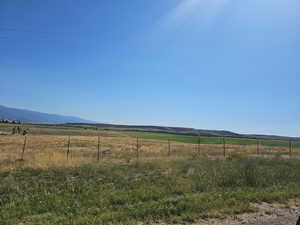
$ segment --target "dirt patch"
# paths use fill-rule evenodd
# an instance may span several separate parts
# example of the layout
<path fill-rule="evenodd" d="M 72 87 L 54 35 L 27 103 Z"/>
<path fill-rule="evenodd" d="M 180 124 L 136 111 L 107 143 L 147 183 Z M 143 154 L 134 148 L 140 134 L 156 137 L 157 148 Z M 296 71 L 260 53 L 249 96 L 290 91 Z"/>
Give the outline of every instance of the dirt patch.
<path fill-rule="evenodd" d="M 218 219 L 214 220 L 209 220 L 205 221 L 203 220 L 193 225 L 296 225 L 298 219 L 300 215 L 300 199 L 296 200 L 292 200 L 285 204 L 274 204 L 264 203 L 259 205 L 257 204 L 253 204 L 253 206 L 260 210 L 256 213 L 239 215 L 222 220 Z"/>
<path fill-rule="evenodd" d="M 259 210 L 257 213 L 253 213 L 237 215 L 229 217 L 225 219 L 217 219 L 199 220 L 198 222 L 190 224 L 185 223 L 185 225 L 298 225 L 297 222 L 300 216 L 300 199 L 290 200 L 287 204 L 268 204 L 270 203 L 255 204 L 251 205 Z M 180 225 L 178 224 L 167 224 L 170 225 Z M 162 223 L 158 225 L 167 225 Z"/>

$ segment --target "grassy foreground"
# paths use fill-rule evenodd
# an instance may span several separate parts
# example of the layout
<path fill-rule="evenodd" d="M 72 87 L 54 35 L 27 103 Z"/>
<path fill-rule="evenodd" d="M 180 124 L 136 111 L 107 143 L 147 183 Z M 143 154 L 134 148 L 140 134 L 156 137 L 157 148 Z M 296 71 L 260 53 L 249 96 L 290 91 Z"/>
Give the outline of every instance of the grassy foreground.
<path fill-rule="evenodd" d="M 94 164 L 74 168 L 41 170 L 41 169 L 19 169 L 9 172 L 0 172 L 0 224 L 11 225 L 19 224 L 26 225 L 76 225 L 117 224 L 134 224 L 138 221 L 148 224 L 160 221 L 176 223 L 190 222 L 200 218 L 219 217 L 226 215 L 256 211 L 249 203 L 256 202 L 281 202 L 300 196 L 300 161 L 295 159 L 286 160 L 278 159 L 243 159 L 219 160 L 198 159 L 192 160 L 160 161 L 146 162 L 138 164 Z"/>

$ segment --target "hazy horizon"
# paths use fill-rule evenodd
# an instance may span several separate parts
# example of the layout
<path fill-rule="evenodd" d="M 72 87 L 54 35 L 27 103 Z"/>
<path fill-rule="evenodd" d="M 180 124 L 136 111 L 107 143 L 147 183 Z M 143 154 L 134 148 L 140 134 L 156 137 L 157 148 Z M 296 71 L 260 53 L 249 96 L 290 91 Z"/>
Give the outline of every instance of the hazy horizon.
<path fill-rule="evenodd" d="M 246 134 L 265 134 L 300 137 L 299 124 L 300 106 L 299 102 L 300 66 L 300 2 L 296 0 L 235 1 L 231 0 L 211 0 L 121 1 L 76 1 L 67 0 L 39 1 L 35 0 L 21 1 L 0 1 L 0 105 L 54 114 L 73 116 L 102 123 L 137 125 L 150 125 L 184 127 L 214 130 L 225 130 Z"/>

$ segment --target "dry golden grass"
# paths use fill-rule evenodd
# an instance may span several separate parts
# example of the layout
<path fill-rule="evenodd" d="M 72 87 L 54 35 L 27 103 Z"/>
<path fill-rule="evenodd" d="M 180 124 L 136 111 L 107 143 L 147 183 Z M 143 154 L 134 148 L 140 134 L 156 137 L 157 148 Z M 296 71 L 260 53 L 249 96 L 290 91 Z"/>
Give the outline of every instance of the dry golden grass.
<path fill-rule="evenodd" d="M 40 168 L 46 169 L 56 167 L 72 167 L 90 163 L 97 163 L 98 141 L 98 136 L 71 136 L 70 141 L 70 151 L 69 158 L 67 158 L 68 144 L 68 136 L 60 135 L 28 135 L 26 147 L 24 156 L 24 160 L 20 160 L 25 136 L 15 135 L 0 136 L 0 170 L 12 170 L 19 167 Z M 147 160 L 158 159 L 169 160 L 181 158 L 193 158 L 199 156 L 206 156 L 210 158 L 223 158 L 224 150 L 222 145 L 202 144 L 199 149 L 197 144 L 188 144 L 176 142 L 172 142 L 170 146 L 170 155 L 169 150 L 168 142 L 166 141 L 143 139 L 139 139 L 139 160 Z M 137 139 L 117 132 L 109 132 L 101 131 L 101 152 L 106 152 L 100 154 L 101 162 L 121 162 L 128 163 L 137 161 Z M 226 155 L 234 157 L 247 156 L 255 156 L 258 148 L 254 145 L 245 146 L 235 145 L 226 145 Z M 280 155 L 288 156 L 289 152 L 287 148 L 277 147 L 272 147 L 260 146 L 260 152 L 261 156 Z M 294 154 L 300 150 L 294 149 Z"/>

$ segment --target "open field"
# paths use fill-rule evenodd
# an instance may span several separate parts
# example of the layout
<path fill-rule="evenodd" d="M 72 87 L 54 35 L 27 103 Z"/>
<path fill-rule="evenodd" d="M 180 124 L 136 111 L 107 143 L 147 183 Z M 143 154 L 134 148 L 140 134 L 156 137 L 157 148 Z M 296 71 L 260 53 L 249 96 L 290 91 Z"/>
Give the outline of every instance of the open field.
<path fill-rule="evenodd" d="M 143 139 L 147 139 L 167 141 L 168 140 L 176 142 L 180 142 L 188 144 L 199 144 L 199 137 L 195 136 L 168 134 L 145 132 L 125 132 L 102 129 L 87 125 L 60 125 L 56 125 L 26 124 L 20 126 L 29 130 L 29 133 L 33 135 L 57 135 L 80 136 L 110 136 L 123 137 L 127 136 L 135 138 L 135 137 L 139 137 Z M 259 144 L 260 146 L 289 148 L 289 141 L 279 140 L 250 139 L 246 138 L 234 138 L 226 137 L 225 141 L 227 145 L 253 146 Z M 223 145 L 223 137 L 200 137 L 201 144 L 208 144 Z M 0 133 L 3 132 L 9 134 L 11 133 L 13 127 L 18 125 L 10 124 L 0 124 Z M 300 148 L 300 141 L 292 141 L 292 148 Z"/>
<path fill-rule="evenodd" d="M 187 143 L 194 144 L 200 143 L 199 142 L 199 137 L 195 136 L 176 135 L 168 134 L 151 133 L 145 132 L 127 132 L 127 134 L 133 137 L 138 137 L 146 139 L 164 140 L 168 140 Z M 260 145 L 272 147 L 284 147 L 288 148 L 289 146 L 289 141 L 275 140 L 261 140 L 242 138 L 232 138 L 226 137 L 228 138 L 225 138 L 226 143 L 230 145 L 244 145 L 242 146 L 251 145 L 255 145 L 259 142 Z M 223 144 L 223 138 L 221 137 L 200 137 L 200 142 L 203 144 Z M 300 148 L 300 142 L 293 142 L 293 147 L 298 148 Z"/>
<path fill-rule="evenodd" d="M 24 146 L 25 137 L 21 135 L 0 135 L 0 170 L 9 170 L 20 164 L 25 167 L 36 168 L 46 168 L 72 166 L 79 166 L 83 164 L 96 162 L 100 160 L 124 162 L 141 161 L 147 161 L 159 159 L 169 160 L 178 159 L 188 159 L 198 157 L 207 157 L 213 159 L 240 157 L 286 157 L 295 158 L 300 156 L 300 149 L 297 143 L 293 143 L 292 151 L 281 141 L 261 141 L 258 147 L 256 140 L 242 139 L 235 139 L 225 138 L 226 144 L 224 145 L 222 138 L 206 138 L 202 137 L 199 145 L 199 137 L 146 133 L 130 133 L 90 129 L 86 127 L 81 128 L 67 127 L 60 125 L 24 125 L 23 129 L 28 129 L 30 134 L 26 136 L 26 146 Z M 9 134 L 14 125 L 10 124 L 0 124 L 0 132 Z M 25 160 L 20 163 L 20 158 Z"/>
<path fill-rule="evenodd" d="M 59 125 L 23 125 L 22 128 L 29 130 L 29 135 L 26 136 L 26 145 L 24 151 L 24 162 L 21 164 L 26 167 L 37 168 L 48 168 L 62 166 L 78 166 L 84 164 L 97 162 L 98 158 L 102 160 L 123 162 L 138 161 L 146 161 L 158 159 L 170 160 L 175 159 L 186 159 L 203 156 L 214 159 L 229 157 L 279 157 L 300 157 L 300 150 L 298 143 L 294 142 L 291 153 L 288 144 L 281 141 L 269 141 L 260 140 L 259 147 L 256 140 L 225 138 L 226 143 L 225 146 L 222 138 L 217 138 L 201 137 L 200 142 L 198 137 L 188 136 L 146 133 L 131 133 L 91 129 L 86 127 L 71 127 Z M 24 145 L 24 136 L 20 135 L 0 135 L 0 170 L 6 170 L 19 165 Z M 15 125 L 11 124 L 0 124 L 0 132 L 9 134 Z M 70 143 L 68 143 L 68 137 L 70 137 Z M 141 138 L 137 140 L 136 136 Z M 100 137 L 98 144 L 98 136 Z"/>
<path fill-rule="evenodd" d="M 70 136 L 70 144 L 69 141 L 69 136 L 63 135 L 26 135 L 26 147 L 24 148 L 25 137 L 20 135 L 10 135 L 0 136 L 0 170 L 9 170 L 14 168 L 20 164 L 25 167 L 36 168 L 44 168 L 72 166 L 77 166 L 88 163 L 95 163 L 99 160 L 104 161 L 132 162 L 141 161 L 149 161 L 159 159 L 169 160 L 180 159 L 189 159 L 197 157 L 205 157 L 213 159 L 252 157 L 272 157 L 295 158 L 299 157 L 300 149 L 296 148 L 293 149 L 292 155 L 289 154 L 289 148 L 277 147 L 260 146 L 258 153 L 256 145 L 232 145 L 226 144 L 225 152 L 223 144 L 190 144 L 179 142 L 171 142 L 159 140 L 145 139 L 138 139 L 118 133 L 110 132 L 102 133 L 98 143 L 98 136 Z M 23 157 L 24 161 L 20 161 L 24 149 Z"/>
<path fill-rule="evenodd" d="M 222 218 L 232 215 L 258 211 L 252 203 L 273 202 L 285 203 L 291 198 L 296 198 L 300 196 L 300 160 L 261 159 L 208 160 L 206 157 L 194 160 L 179 160 L 165 161 L 159 160 L 137 164 L 133 163 L 123 164 L 116 162 L 91 163 L 77 167 L 38 169 L 18 169 L 8 172 L 0 172 L 0 224 L 11 225 L 19 224 L 30 225 L 73 225 L 126 224 L 141 224 L 190 223 L 199 219 Z"/>
<path fill-rule="evenodd" d="M 294 148 L 291 156 L 286 146 L 273 146 L 261 145 L 258 153 L 256 144 L 241 145 L 227 142 L 225 156 L 223 143 L 201 143 L 201 145 L 178 140 L 167 141 L 160 138 L 135 138 L 136 134 L 99 130 L 42 125 L 31 125 L 26 127 L 31 132 L 26 137 L 26 145 L 23 149 L 25 137 L 21 135 L 0 135 L 0 224 L 10 225 L 21 224 L 25 225 L 54 224 L 62 225 L 143 224 L 187 223 L 196 222 L 200 219 L 221 218 L 243 213 L 252 213 L 258 210 L 255 204 L 279 202 L 285 204 L 288 200 L 300 197 L 300 169 L 299 148 Z M 0 125 L 0 132 L 9 132 L 11 126 Z M 22 151 L 24 150 L 24 156 L 22 161 Z"/>

